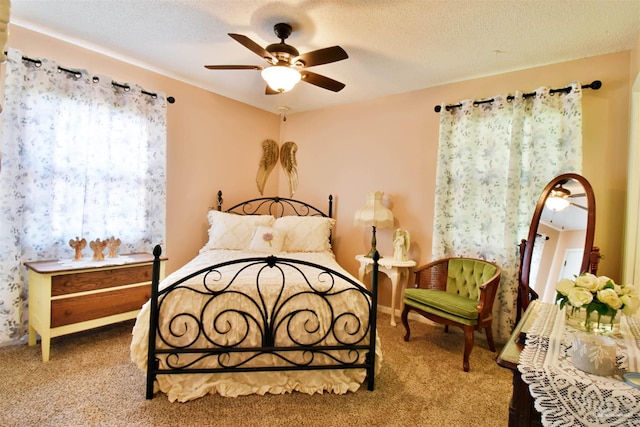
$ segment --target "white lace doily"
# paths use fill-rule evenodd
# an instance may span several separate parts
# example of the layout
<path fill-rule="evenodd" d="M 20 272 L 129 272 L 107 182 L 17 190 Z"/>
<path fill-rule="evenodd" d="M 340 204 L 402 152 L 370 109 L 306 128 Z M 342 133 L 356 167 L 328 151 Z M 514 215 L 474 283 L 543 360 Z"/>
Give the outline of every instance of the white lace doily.
<path fill-rule="evenodd" d="M 620 333 L 609 336 L 617 342 L 616 369 L 612 376 L 606 377 L 589 374 L 578 369 L 572 363 L 570 350 L 576 330 L 566 325 L 564 311 L 559 310 L 557 305 L 538 302 L 541 306 L 537 317 L 527 334 L 525 347 L 520 356 L 518 368 L 522 375 L 523 381 L 528 384 L 536 409 L 541 413 L 543 426 L 640 426 L 640 390 L 632 387 L 623 381 L 622 376 L 625 372 L 640 372 L 640 319 L 623 316 L 621 320 Z"/>

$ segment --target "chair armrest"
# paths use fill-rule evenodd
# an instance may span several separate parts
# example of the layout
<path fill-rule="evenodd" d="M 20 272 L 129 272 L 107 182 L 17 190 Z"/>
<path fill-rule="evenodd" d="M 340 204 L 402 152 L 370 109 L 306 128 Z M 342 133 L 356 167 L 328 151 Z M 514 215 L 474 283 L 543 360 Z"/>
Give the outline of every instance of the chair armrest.
<path fill-rule="evenodd" d="M 477 308 L 479 313 L 478 322 L 480 323 L 486 320 L 490 320 L 492 316 L 493 306 L 498 287 L 499 287 L 501 275 L 501 270 L 498 268 L 494 276 L 482 286 L 479 288 L 480 292 L 480 295 Z"/>

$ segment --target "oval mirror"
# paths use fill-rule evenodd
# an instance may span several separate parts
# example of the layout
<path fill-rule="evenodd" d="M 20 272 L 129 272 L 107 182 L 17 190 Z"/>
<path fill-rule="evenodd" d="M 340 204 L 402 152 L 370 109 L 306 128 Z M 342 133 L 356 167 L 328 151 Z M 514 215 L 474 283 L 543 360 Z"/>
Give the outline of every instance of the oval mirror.
<path fill-rule="evenodd" d="M 531 300 L 539 298 L 547 302 L 555 302 L 555 285 L 562 278 L 571 278 L 587 271 L 595 274 L 599 257 L 597 248 L 593 247 L 595 228 L 595 197 L 590 183 L 581 175 L 570 173 L 558 176 L 548 183 L 540 195 L 532 219 L 527 240 L 521 243 L 520 252 L 521 260 L 519 278 L 517 321 L 526 309 Z"/>

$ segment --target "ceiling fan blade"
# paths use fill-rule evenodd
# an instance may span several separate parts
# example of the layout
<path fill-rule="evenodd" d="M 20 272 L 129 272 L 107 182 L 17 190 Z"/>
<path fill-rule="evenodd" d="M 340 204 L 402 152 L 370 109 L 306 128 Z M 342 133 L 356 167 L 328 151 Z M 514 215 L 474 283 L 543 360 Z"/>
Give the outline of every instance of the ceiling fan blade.
<path fill-rule="evenodd" d="M 265 91 L 266 96 L 267 95 L 273 95 L 280 94 L 280 92 L 273 90 L 267 83 Z"/>
<path fill-rule="evenodd" d="M 585 210 L 585 211 L 588 210 L 585 206 L 583 206 L 573 203 L 569 203 L 573 206 L 577 207 L 577 208 Z"/>
<path fill-rule="evenodd" d="M 334 46 L 330 47 L 308 52 L 297 57 L 291 62 L 295 65 L 297 61 L 302 61 L 305 67 L 309 67 L 340 61 L 348 58 L 348 54 L 339 46 Z"/>
<path fill-rule="evenodd" d="M 240 34 L 228 33 L 228 35 L 241 44 L 253 52 L 267 61 L 271 63 L 276 63 L 277 61 L 268 51 L 247 37 Z"/>
<path fill-rule="evenodd" d="M 569 196 L 567 197 L 571 198 L 586 197 L 586 193 L 579 193 L 577 194 L 572 194 Z"/>
<path fill-rule="evenodd" d="M 338 92 L 344 88 L 345 84 L 324 76 L 304 70 L 300 71 L 302 81 L 309 83 L 334 92 Z"/>
<path fill-rule="evenodd" d="M 252 65 L 205 65 L 205 68 L 212 70 L 262 70 L 263 68 L 264 67 Z"/>

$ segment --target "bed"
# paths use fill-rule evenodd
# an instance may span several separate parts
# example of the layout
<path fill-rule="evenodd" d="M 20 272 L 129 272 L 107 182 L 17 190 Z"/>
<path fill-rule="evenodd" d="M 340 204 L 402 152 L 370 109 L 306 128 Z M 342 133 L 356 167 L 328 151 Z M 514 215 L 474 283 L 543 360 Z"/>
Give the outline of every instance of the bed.
<path fill-rule="evenodd" d="M 222 193 L 218 192 L 217 207 L 208 211 L 209 239 L 196 257 L 161 281 L 159 279 L 161 247 L 155 246 L 151 299 L 142 307 L 133 329 L 130 358 L 147 374 L 146 397 L 151 400 L 156 392 L 165 393 L 170 401 L 186 402 L 212 393 L 230 397 L 253 394 L 280 394 L 298 392 L 310 394 L 327 392 L 339 394 L 356 391 L 366 380 L 369 391 L 374 389 L 374 380 L 382 361 L 381 347 L 376 333 L 377 281 L 377 253 L 369 289 L 340 266 L 331 249 L 331 235 L 335 221 L 332 217 L 332 197 L 327 213 L 301 201 L 277 197 L 252 199 L 222 211 Z"/>

